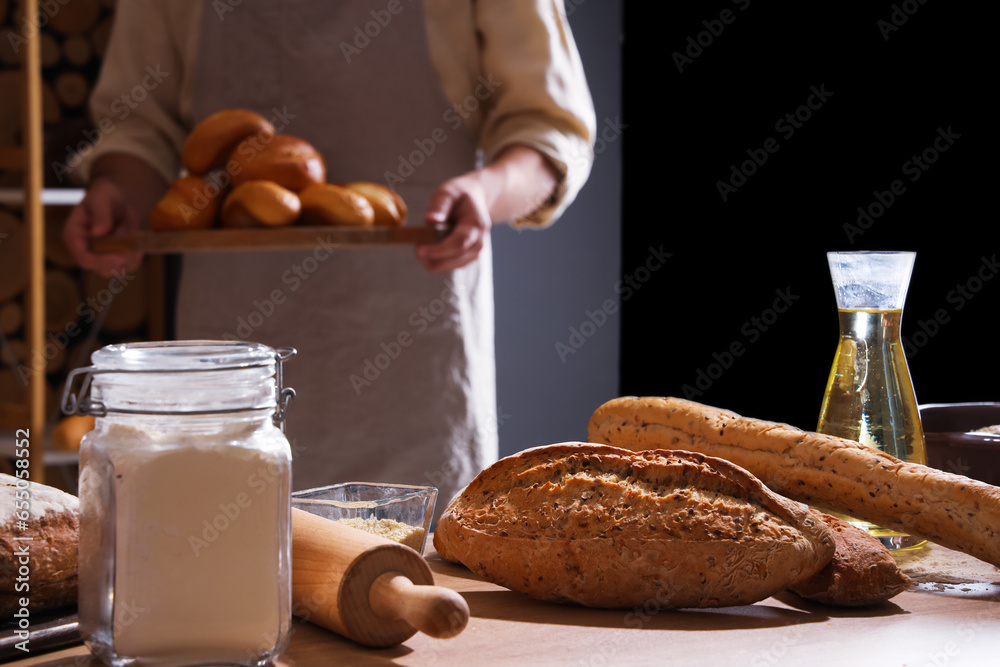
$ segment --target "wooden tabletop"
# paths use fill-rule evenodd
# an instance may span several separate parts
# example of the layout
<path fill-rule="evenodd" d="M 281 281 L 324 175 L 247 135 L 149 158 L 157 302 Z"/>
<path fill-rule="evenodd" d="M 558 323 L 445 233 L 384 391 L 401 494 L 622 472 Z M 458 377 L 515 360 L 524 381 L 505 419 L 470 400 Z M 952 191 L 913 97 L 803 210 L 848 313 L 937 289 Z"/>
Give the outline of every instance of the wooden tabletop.
<path fill-rule="evenodd" d="M 638 665 L 769 667 L 775 665 L 831 667 L 880 665 L 918 667 L 996 664 L 1000 646 L 1000 570 L 969 557 L 935 546 L 902 564 L 916 585 L 878 608 L 844 609 L 809 603 L 789 593 L 751 605 L 718 609 L 672 611 L 656 609 L 655 604 L 629 610 L 598 610 L 539 602 L 484 582 L 464 568 L 447 563 L 430 550 L 427 556 L 438 584 L 459 591 L 470 605 L 471 619 L 465 630 L 455 638 L 436 640 L 419 633 L 397 647 L 377 650 L 363 647 L 316 626 L 296 619 L 289 647 L 277 663 L 281 667 L 344 665 L 480 666 L 539 665 L 593 666 Z M 98 667 L 80 645 L 15 661 L 16 667 Z"/>

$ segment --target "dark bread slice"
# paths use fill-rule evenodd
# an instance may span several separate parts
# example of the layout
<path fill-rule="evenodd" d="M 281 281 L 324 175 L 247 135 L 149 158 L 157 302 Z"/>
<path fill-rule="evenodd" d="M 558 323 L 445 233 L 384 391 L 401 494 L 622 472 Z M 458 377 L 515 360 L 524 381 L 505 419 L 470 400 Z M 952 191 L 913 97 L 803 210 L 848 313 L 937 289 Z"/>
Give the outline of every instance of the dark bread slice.
<path fill-rule="evenodd" d="M 834 531 L 836 550 L 833 558 L 829 564 L 814 576 L 791 587 L 792 591 L 802 597 L 828 605 L 854 607 L 874 605 L 888 600 L 909 588 L 913 582 L 899 567 L 894 558 L 876 537 L 842 519 L 820 512 L 815 513 Z"/>

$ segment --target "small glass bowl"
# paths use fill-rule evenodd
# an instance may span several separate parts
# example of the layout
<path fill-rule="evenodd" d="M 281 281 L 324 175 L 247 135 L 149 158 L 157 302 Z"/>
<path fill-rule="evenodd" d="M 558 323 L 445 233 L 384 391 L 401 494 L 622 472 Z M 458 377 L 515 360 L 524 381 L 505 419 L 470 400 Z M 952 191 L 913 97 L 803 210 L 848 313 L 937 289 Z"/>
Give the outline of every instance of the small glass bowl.
<path fill-rule="evenodd" d="M 350 482 L 293 492 L 291 496 L 292 506 L 325 518 L 340 521 L 352 526 L 401 543 L 412 548 L 423 555 L 437 496 L 437 488 L 431 487 L 362 482 Z"/>

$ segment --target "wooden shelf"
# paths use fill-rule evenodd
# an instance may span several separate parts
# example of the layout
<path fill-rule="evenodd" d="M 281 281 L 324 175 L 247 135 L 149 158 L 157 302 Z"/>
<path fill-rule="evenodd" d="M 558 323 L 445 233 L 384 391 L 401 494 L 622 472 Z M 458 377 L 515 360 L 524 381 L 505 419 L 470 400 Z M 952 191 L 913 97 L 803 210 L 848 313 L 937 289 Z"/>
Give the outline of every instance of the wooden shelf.
<path fill-rule="evenodd" d="M 85 193 L 84 189 L 68 188 L 43 188 L 41 192 L 41 203 L 46 206 L 74 206 L 82 200 Z M 0 188 L 0 204 L 16 207 L 24 206 L 25 195 L 24 190 L 19 188 Z M 0 169 L 4 168 L 0 159 Z M 0 156 L 2 156 L 2 149 L 0 149 Z"/>
<path fill-rule="evenodd" d="M 139 251 L 150 254 L 268 250 L 292 250 L 334 245 L 346 246 L 412 245 L 437 242 L 448 233 L 445 229 L 416 226 L 373 228 L 318 226 L 291 226 L 282 228 L 217 229 L 173 232 L 143 232 L 134 237 L 108 237 L 93 242 L 94 251 L 100 253 Z"/>

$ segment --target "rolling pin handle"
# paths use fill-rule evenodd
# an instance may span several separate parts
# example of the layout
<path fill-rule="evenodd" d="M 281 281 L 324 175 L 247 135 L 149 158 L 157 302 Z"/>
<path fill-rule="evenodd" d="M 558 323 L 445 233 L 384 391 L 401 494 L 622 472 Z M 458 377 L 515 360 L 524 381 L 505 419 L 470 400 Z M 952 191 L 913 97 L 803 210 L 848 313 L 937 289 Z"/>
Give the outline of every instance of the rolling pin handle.
<path fill-rule="evenodd" d="M 456 592 L 440 586 L 416 585 L 408 578 L 399 572 L 385 572 L 374 581 L 369 592 L 369 603 L 375 614 L 387 619 L 402 619 L 418 630 L 434 638 L 449 638 L 458 635 L 467 625 L 470 613 L 467 602 Z"/>

